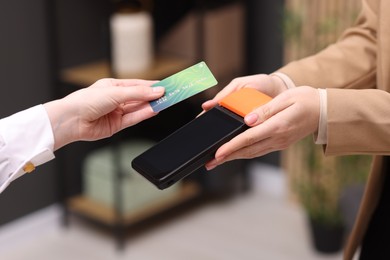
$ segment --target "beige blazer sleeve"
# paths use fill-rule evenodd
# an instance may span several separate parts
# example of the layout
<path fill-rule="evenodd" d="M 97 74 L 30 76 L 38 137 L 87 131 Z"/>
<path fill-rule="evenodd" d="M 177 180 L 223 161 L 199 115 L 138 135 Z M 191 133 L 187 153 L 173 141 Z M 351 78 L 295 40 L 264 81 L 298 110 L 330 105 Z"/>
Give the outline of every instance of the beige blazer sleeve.
<path fill-rule="evenodd" d="M 380 17 L 381 0 L 364 0 L 361 12 L 355 26 L 345 31 L 337 43 L 331 45 L 316 55 L 288 64 L 279 71 L 289 76 L 297 86 L 304 85 L 320 88 L 327 88 L 328 101 L 327 106 L 327 135 L 328 139 L 325 151 L 326 155 L 338 155 L 359 153 L 364 154 L 390 154 L 390 96 L 387 92 L 390 88 L 388 82 L 384 85 L 378 85 L 378 70 L 382 70 L 378 55 L 381 45 L 379 40 L 381 36 L 378 28 L 382 21 Z"/>

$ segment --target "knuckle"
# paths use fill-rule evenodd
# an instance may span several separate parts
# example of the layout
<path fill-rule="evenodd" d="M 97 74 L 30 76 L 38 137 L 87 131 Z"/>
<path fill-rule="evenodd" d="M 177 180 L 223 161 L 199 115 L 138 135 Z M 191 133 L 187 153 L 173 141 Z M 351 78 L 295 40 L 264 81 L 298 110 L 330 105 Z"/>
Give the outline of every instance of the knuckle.
<path fill-rule="evenodd" d="M 265 121 L 271 117 L 271 112 L 269 107 L 268 106 L 264 106 L 264 108 L 263 106 L 261 110 L 260 108 L 259 117 L 260 122 L 264 122 Z"/>
<path fill-rule="evenodd" d="M 279 146 L 278 144 L 279 149 L 283 150 L 288 148 L 289 144 L 289 138 L 285 137 L 282 137 L 279 141 Z"/>
<path fill-rule="evenodd" d="M 253 135 L 246 135 L 244 141 L 245 145 L 249 146 L 250 145 L 254 144 L 256 141 L 255 136 Z"/>

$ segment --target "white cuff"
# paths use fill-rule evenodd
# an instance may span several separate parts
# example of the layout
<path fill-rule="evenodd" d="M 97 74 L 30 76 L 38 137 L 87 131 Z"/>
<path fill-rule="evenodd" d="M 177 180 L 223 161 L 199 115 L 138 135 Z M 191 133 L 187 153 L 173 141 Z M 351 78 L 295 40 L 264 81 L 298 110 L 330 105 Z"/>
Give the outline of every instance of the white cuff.
<path fill-rule="evenodd" d="M 54 138 L 49 118 L 42 104 L 20 112 L 6 118 L 0 120 L 0 193 L 14 180 L 21 176 L 26 172 L 33 170 L 37 166 L 42 164 L 54 158 L 53 148 L 54 146 Z"/>
<path fill-rule="evenodd" d="M 327 144 L 327 93 L 325 89 L 318 89 L 319 93 L 320 101 L 320 115 L 319 120 L 318 131 L 316 134 L 315 139 L 315 143 L 318 144 Z"/>
<path fill-rule="evenodd" d="M 280 78 L 284 83 L 287 89 L 293 88 L 297 87 L 296 86 L 289 76 L 286 75 L 286 74 L 279 72 L 275 72 L 270 75 L 272 76 L 276 76 Z"/>

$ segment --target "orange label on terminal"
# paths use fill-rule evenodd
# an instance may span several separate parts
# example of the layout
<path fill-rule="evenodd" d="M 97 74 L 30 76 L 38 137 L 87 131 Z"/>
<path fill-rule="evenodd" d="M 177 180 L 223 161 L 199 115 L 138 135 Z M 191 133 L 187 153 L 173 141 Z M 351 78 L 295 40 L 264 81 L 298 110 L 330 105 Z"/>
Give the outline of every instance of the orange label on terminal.
<path fill-rule="evenodd" d="M 256 108 L 269 102 L 272 98 L 265 94 L 253 88 L 243 88 L 239 90 L 230 94 L 221 100 L 219 102 L 219 106 L 220 105 L 241 116 L 244 117 L 251 112 Z"/>

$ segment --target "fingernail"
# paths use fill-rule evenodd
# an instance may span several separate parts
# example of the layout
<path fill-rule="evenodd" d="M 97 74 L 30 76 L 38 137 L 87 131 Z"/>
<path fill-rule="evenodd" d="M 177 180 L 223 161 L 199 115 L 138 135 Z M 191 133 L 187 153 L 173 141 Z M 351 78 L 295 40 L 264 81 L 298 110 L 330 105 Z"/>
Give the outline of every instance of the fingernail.
<path fill-rule="evenodd" d="M 251 125 L 256 123 L 258 119 L 258 115 L 255 113 L 250 113 L 252 114 L 247 114 L 249 115 L 245 116 L 245 122 L 247 125 Z"/>
<path fill-rule="evenodd" d="M 209 170 L 211 170 L 215 168 L 215 166 L 216 168 L 218 164 L 216 160 L 215 159 L 210 161 L 206 164 L 206 169 Z"/>
<path fill-rule="evenodd" d="M 157 87 L 153 87 L 152 90 L 154 92 L 160 93 L 165 91 L 165 88 L 160 86 L 155 86 Z"/>
<path fill-rule="evenodd" d="M 218 165 L 214 164 L 208 164 L 210 165 L 206 165 L 206 170 L 207 170 L 209 171 L 213 169 Z"/>

